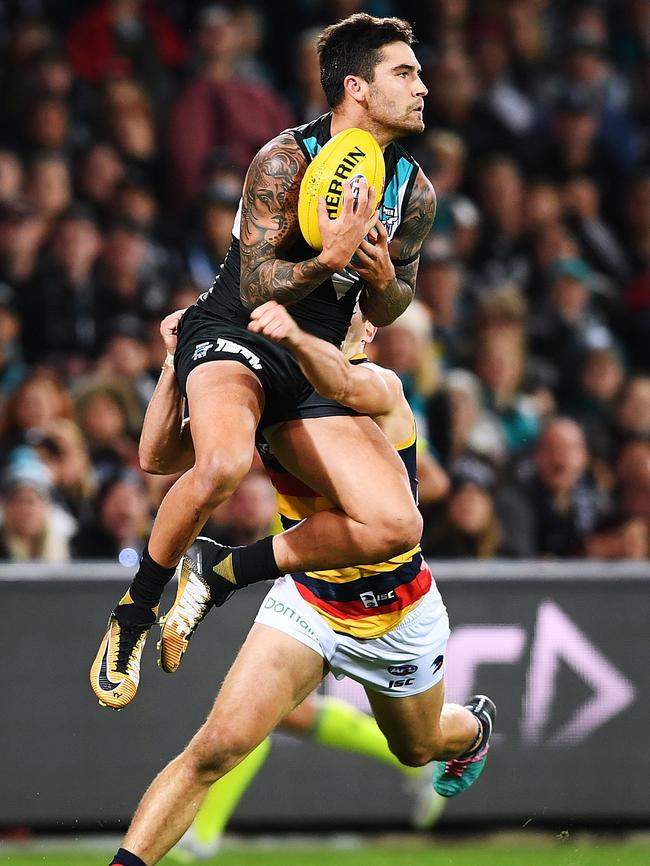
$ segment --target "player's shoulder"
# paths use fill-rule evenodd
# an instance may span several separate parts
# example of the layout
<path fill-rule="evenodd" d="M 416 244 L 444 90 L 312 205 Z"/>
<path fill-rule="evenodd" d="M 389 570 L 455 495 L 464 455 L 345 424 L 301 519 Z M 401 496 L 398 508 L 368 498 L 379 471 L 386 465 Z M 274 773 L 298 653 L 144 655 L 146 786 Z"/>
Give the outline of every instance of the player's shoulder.
<path fill-rule="evenodd" d="M 292 130 L 288 129 L 283 131 L 270 140 L 259 150 L 254 159 L 253 163 L 288 160 L 296 162 L 301 165 L 306 164 L 304 153 Z"/>
<path fill-rule="evenodd" d="M 395 371 L 377 364 L 371 361 L 366 361 L 363 366 L 368 369 L 374 372 L 383 379 L 390 391 L 397 397 L 403 395 L 403 388 L 401 380 Z"/>

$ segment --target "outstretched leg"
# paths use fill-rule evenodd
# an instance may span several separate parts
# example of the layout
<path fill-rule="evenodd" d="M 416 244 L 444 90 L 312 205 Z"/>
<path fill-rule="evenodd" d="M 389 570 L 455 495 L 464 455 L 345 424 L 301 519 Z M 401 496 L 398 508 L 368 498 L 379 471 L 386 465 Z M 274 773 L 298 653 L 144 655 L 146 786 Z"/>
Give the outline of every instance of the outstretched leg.
<path fill-rule="evenodd" d="M 135 814 L 122 848 L 148 866 L 158 862 L 183 835 L 193 820 L 210 786 L 238 764 L 269 735 L 278 723 L 317 686 L 327 671 L 323 658 L 312 649 L 275 629 L 255 623 L 225 680 L 208 719 L 181 754 L 162 771 L 146 792 Z"/>

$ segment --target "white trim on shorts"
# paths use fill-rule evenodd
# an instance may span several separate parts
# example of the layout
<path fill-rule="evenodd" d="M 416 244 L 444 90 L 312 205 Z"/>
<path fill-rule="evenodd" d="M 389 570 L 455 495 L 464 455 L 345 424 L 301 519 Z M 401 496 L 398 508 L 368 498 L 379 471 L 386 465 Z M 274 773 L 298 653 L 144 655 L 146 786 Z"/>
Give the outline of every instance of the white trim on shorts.
<path fill-rule="evenodd" d="M 381 637 L 361 640 L 334 631 L 318 613 L 301 597 L 293 580 L 289 575 L 278 578 L 260 606 L 255 622 L 277 629 L 312 649 L 325 659 L 335 677 L 341 679 L 346 676 L 372 690 L 391 697 L 403 697 L 418 694 L 434 686 L 443 678 L 446 647 L 450 632 L 447 612 L 435 583 L 417 605 L 399 625 Z"/>

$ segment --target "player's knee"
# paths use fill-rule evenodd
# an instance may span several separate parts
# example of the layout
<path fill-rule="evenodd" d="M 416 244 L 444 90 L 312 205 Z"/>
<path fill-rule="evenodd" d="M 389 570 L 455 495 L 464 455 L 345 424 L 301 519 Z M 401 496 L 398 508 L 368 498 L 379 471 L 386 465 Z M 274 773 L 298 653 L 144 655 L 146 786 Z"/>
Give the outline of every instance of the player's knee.
<path fill-rule="evenodd" d="M 212 504 L 216 506 L 235 491 L 250 468 L 251 462 L 250 455 L 230 455 L 226 456 L 215 454 L 196 461 L 194 472 L 195 484 L 199 498 L 206 505 Z"/>
<path fill-rule="evenodd" d="M 243 757 L 251 750 L 251 743 L 239 736 L 231 736 L 226 732 L 220 732 L 218 737 L 206 736 L 199 733 L 189 745 L 186 750 L 185 755 L 194 776 L 204 782 L 212 783 L 227 773 L 240 762 Z"/>
<path fill-rule="evenodd" d="M 388 558 L 403 553 L 419 544 L 421 538 L 423 526 L 422 518 L 415 504 L 412 509 L 404 511 L 387 513 L 381 516 L 381 540 L 384 558 Z"/>

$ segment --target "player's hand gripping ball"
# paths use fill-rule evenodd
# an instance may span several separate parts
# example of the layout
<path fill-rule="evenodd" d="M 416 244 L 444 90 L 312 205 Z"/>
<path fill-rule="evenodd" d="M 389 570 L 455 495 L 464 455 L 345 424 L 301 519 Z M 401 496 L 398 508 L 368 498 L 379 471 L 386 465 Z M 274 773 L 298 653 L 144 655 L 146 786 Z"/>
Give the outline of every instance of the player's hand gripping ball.
<path fill-rule="evenodd" d="M 372 134 L 359 128 L 349 128 L 339 133 L 327 142 L 307 167 L 301 183 L 298 205 L 299 225 L 304 238 L 311 247 L 318 251 L 322 250 L 322 241 L 318 223 L 318 207 L 319 197 L 323 197 L 329 218 L 336 219 L 340 213 L 343 195 L 343 182 L 362 175 L 366 178 L 368 186 L 375 188 L 375 207 L 379 205 L 383 192 L 385 177 L 385 165 L 381 148 Z"/>

